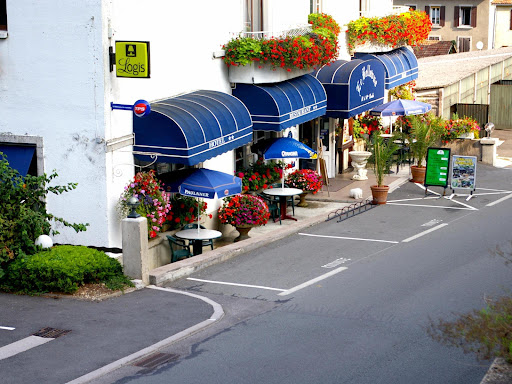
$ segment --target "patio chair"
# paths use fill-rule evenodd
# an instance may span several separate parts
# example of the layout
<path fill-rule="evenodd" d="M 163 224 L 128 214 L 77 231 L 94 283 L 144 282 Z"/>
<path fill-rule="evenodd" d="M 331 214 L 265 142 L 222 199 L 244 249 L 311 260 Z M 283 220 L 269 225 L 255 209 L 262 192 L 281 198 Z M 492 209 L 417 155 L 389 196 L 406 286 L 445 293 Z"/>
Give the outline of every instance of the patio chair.
<path fill-rule="evenodd" d="M 294 200 L 294 196 L 289 196 L 287 199 L 287 206 L 291 206 L 292 208 L 292 214 L 294 217 L 294 209 L 295 205 Z M 270 185 L 274 188 L 280 188 L 282 187 L 282 183 L 274 183 Z M 285 183 L 284 188 L 288 188 L 290 187 L 286 184 Z M 278 200 L 278 198 L 275 198 L 275 200 Z"/>
<path fill-rule="evenodd" d="M 395 159 L 397 168 L 396 171 L 398 173 L 401 166 L 402 166 L 407 162 L 410 167 L 411 163 L 411 153 L 409 144 L 405 139 L 403 136 L 400 140 L 399 147 L 395 154 Z"/>
<path fill-rule="evenodd" d="M 271 216 L 274 221 L 278 218 L 281 225 L 281 216 L 279 202 L 262 193 L 258 193 L 257 195 L 265 202 L 269 210 Z"/>
<path fill-rule="evenodd" d="M 190 251 L 190 247 L 184 240 L 176 238 L 170 235 L 166 235 L 167 239 L 168 239 L 171 251 L 171 263 L 186 258 L 193 256 L 192 252 Z"/>
<path fill-rule="evenodd" d="M 213 240 L 214 239 L 210 239 L 208 240 L 203 240 L 202 245 L 205 246 L 210 246 L 212 250 L 214 249 Z M 197 229 L 198 225 L 197 223 L 189 223 L 184 226 L 183 229 Z M 200 229 L 206 229 L 204 226 L 200 225 Z M 189 246 L 192 245 L 190 240 L 188 244 Z"/>

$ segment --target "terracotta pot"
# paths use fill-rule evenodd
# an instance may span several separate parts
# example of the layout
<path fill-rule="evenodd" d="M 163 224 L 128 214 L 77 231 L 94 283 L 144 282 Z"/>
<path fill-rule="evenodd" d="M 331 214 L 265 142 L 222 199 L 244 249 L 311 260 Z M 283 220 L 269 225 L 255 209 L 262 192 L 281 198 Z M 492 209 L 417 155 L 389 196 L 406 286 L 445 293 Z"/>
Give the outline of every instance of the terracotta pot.
<path fill-rule="evenodd" d="M 299 195 L 300 199 L 299 204 L 298 202 L 297 206 L 302 207 L 307 207 L 308 205 L 309 204 L 305 201 L 306 195 L 307 197 L 308 192 L 305 192 Z"/>
<path fill-rule="evenodd" d="M 386 204 L 387 200 L 388 190 L 389 192 L 389 186 L 380 186 L 374 185 L 370 187 L 372 192 L 373 200 L 372 204 Z"/>
<path fill-rule="evenodd" d="M 234 242 L 237 242 L 242 240 L 249 239 L 250 237 L 248 234 L 251 229 L 254 226 L 247 225 L 243 225 L 245 226 L 239 226 L 235 227 L 238 232 L 239 232 L 239 236 L 234 239 Z"/>
<path fill-rule="evenodd" d="M 423 184 L 425 180 L 426 167 L 411 166 L 411 173 L 412 177 L 411 181 L 417 183 Z"/>

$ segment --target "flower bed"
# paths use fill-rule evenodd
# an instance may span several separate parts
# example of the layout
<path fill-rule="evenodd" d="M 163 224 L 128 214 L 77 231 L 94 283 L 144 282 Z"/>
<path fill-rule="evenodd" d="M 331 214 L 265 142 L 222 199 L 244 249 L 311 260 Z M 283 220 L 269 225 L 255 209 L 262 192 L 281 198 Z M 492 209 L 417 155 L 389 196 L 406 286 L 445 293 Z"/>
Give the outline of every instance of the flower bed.
<path fill-rule="evenodd" d="M 347 40 L 348 48 L 350 52 L 357 50 L 357 47 L 366 43 L 389 46 L 391 49 L 406 45 L 415 46 L 427 38 L 432 28 L 432 24 L 428 15 L 422 11 L 411 11 L 402 13 L 398 15 L 392 15 L 384 17 L 375 17 L 371 18 L 363 17 L 348 23 L 347 36 Z"/>
<path fill-rule="evenodd" d="M 218 209 L 218 216 L 221 223 L 225 224 L 229 224 L 236 227 L 239 226 L 260 226 L 266 224 L 270 216 L 268 208 L 264 201 L 259 197 L 248 194 L 243 195 L 239 194 L 224 199 L 224 204 Z"/>
<path fill-rule="evenodd" d="M 307 191 L 311 192 L 315 195 L 322 187 L 322 181 L 321 177 L 319 173 L 313 170 L 307 169 L 302 169 L 292 172 L 286 179 L 286 184 L 290 187 L 302 189 L 303 191 Z"/>
<path fill-rule="evenodd" d="M 299 36 L 290 36 L 267 39 L 257 39 L 249 37 L 239 37 L 222 46 L 226 53 L 223 59 L 227 66 L 243 66 L 253 63 L 258 64 L 261 68 L 262 64 L 270 64 L 274 69 L 283 68 L 290 72 L 295 68 L 304 69 L 317 68 L 332 61 L 338 54 L 338 35 L 341 29 L 331 16 L 324 14 L 310 14 L 307 21 L 313 25 L 312 33 Z"/>
<path fill-rule="evenodd" d="M 148 228 L 148 234 L 149 238 L 155 238 L 162 229 L 164 223 L 171 208 L 168 195 L 164 193 L 159 182 L 155 177 L 155 171 L 140 172 L 135 175 L 133 180 L 125 188 L 119 202 L 119 209 L 120 213 L 124 218 L 130 212 L 126 202 L 131 196 L 135 196 L 139 201 L 139 205 L 136 210 L 140 215 L 147 218 Z"/>
<path fill-rule="evenodd" d="M 445 129 L 442 134 L 441 139 L 444 142 L 448 142 L 470 133 L 474 133 L 474 139 L 479 137 L 480 128 L 475 120 L 471 118 L 467 117 L 459 118 L 455 113 L 452 118 L 446 122 Z"/>
<path fill-rule="evenodd" d="M 290 169 L 291 165 L 286 165 L 282 162 L 273 162 L 275 161 L 264 162 L 263 159 L 259 159 L 256 163 L 247 168 L 238 171 L 234 174 L 242 179 L 242 187 L 244 192 L 252 191 L 256 191 L 269 188 L 271 184 L 280 180 L 283 172 L 283 166 Z"/>

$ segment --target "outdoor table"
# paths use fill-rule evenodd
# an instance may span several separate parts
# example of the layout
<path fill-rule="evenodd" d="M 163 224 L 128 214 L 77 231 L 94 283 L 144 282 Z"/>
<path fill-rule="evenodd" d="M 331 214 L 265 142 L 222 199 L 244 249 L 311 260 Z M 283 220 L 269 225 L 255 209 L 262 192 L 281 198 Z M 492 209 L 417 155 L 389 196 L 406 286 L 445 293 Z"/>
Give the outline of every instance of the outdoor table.
<path fill-rule="evenodd" d="M 222 233 L 219 231 L 207 229 L 201 229 L 194 228 L 192 229 L 187 229 L 179 231 L 174 235 L 177 237 L 183 239 L 189 240 L 193 242 L 193 255 L 197 255 L 202 254 L 203 240 L 208 240 L 218 238 L 222 236 Z"/>
<path fill-rule="evenodd" d="M 289 219 L 297 221 L 297 219 L 293 217 L 286 214 L 287 208 L 287 198 L 291 196 L 303 194 L 303 190 L 296 188 L 273 188 L 269 189 L 263 190 L 263 193 L 270 196 L 278 196 L 280 204 L 281 220 Z"/>

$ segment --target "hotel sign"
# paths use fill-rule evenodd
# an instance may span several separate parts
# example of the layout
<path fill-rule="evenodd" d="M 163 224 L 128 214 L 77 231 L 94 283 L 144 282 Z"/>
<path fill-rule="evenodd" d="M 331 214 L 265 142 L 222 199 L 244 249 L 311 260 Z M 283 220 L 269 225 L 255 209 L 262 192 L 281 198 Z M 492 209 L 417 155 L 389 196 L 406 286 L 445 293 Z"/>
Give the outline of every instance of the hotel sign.
<path fill-rule="evenodd" d="M 135 78 L 150 78 L 150 65 L 149 42 L 137 41 L 115 41 L 115 57 L 116 77 Z"/>

